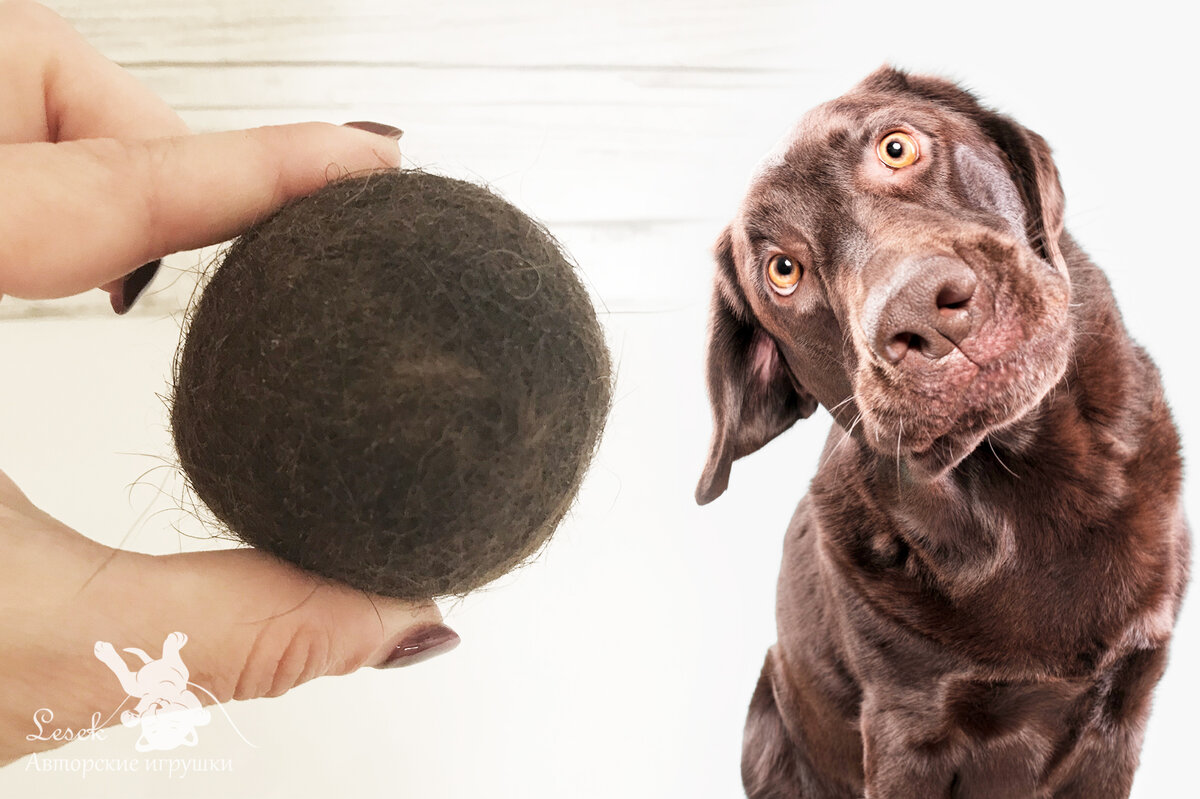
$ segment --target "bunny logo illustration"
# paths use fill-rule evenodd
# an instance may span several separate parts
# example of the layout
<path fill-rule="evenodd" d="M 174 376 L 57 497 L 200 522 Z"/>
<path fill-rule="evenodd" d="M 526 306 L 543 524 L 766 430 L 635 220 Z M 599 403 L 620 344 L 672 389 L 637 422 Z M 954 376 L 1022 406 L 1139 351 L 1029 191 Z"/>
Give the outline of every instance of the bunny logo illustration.
<path fill-rule="evenodd" d="M 196 728 L 212 721 L 210 712 L 202 707 L 199 699 L 189 688 L 189 672 L 179 653 L 189 638 L 182 632 L 172 632 L 164 640 L 161 659 L 153 660 L 144 650 L 126 647 L 123 651 L 139 657 L 143 665 L 135 671 L 131 670 L 124 659 L 109 642 L 96 641 L 94 652 L 97 658 L 115 674 L 125 692 L 138 701 L 134 709 L 124 711 L 120 717 L 125 727 L 141 726 L 141 734 L 135 746 L 138 752 L 173 750 L 182 745 L 195 746 L 197 742 Z"/>

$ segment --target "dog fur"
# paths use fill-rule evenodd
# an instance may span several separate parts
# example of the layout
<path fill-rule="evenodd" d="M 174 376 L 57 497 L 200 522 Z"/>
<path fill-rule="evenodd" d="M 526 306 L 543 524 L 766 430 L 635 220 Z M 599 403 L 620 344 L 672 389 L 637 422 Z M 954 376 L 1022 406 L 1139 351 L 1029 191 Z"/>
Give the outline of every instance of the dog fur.
<path fill-rule="evenodd" d="M 1154 364 L 1126 333 L 1106 279 L 1063 228 L 1063 193 L 1045 140 L 948 82 L 884 67 L 844 96 L 811 111 L 756 174 L 735 218 L 718 240 L 707 370 L 716 430 L 696 498 L 707 503 L 725 491 L 732 462 L 756 450 L 822 404 L 835 420 L 815 477 L 787 529 L 777 602 L 778 642 L 769 649 L 746 723 L 742 770 L 747 796 L 790 798 L 1106 799 L 1129 796 L 1154 686 L 1161 676 L 1187 579 L 1189 536 L 1182 509 L 1179 442 Z M 897 301 L 935 262 L 974 274 L 973 293 L 962 308 L 939 303 L 928 329 L 901 324 L 902 344 L 939 343 L 889 362 L 878 339 Z M 891 168 L 876 151 L 882 137 L 898 129 L 911 136 L 921 154 L 911 166 Z M 797 290 L 785 296 L 773 290 L 766 276 L 769 259 L 782 253 L 803 267 Z M 961 319 L 952 336 L 936 314 Z"/>

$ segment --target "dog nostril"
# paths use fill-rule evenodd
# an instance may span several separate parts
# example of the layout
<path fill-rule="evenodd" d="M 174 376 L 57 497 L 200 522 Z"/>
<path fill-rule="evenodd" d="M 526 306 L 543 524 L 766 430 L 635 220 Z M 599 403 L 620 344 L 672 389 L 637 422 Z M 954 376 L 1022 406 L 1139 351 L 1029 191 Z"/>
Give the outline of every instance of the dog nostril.
<path fill-rule="evenodd" d="M 919 348 L 921 342 L 920 337 L 908 332 L 902 332 L 892 337 L 884 346 L 884 355 L 891 363 L 895 364 L 902 360 L 910 348 Z"/>
<path fill-rule="evenodd" d="M 939 310 L 956 310 L 966 307 L 975 290 L 975 280 L 960 284 L 952 283 L 942 287 L 936 298 L 936 304 Z"/>
<path fill-rule="evenodd" d="M 924 360 L 937 361 L 949 355 L 959 343 L 970 336 L 980 317 L 980 312 L 974 299 L 978 286 L 977 275 L 962 260 L 944 256 L 908 260 L 893 268 L 896 273 L 872 288 L 864 323 L 873 351 L 884 361 L 898 366 L 912 349 L 924 356 L 914 367 L 919 367 Z"/>

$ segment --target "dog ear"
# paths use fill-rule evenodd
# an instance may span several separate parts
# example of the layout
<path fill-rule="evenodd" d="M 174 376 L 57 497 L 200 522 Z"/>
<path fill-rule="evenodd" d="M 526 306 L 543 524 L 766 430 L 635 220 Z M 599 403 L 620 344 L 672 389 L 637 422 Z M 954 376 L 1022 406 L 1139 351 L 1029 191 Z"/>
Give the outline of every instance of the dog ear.
<path fill-rule="evenodd" d="M 1064 196 L 1057 168 L 1052 158 L 1050 148 L 1042 137 L 1005 116 L 992 112 L 985 112 L 980 122 L 981 127 L 996 143 L 1009 161 L 1011 175 L 1022 196 L 1028 215 L 1027 222 L 1029 241 L 1036 251 L 1057 270 L 1065 274 L 1067 266 L 1061 251 L 1060 241 L 1064 231 Z"/>
<path fill-rule="evenodd" d="M 755 321 L 737 283 L 730 228 L 725 229 L 715 247 L 717 267 L 714 282 L 707 355 L 707 383 L 714 421 L 714 430 L 707 461 L 695 495 L 698 504 L 707 504 L 722 494 L 727 487 L 732 461 L 756 451 L 800 419 L 811 415 L 817 407 L 816 400 L 796 384 L 774 340 Z"/>

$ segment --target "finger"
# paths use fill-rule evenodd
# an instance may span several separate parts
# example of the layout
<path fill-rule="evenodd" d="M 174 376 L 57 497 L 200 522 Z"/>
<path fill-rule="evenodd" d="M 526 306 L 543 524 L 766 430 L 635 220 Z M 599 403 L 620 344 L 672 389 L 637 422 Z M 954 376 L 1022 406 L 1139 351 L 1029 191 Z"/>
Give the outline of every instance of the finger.
<path fill-rule="evenodd" d="M 189 132 L 183 120 L 161 99 L 127 72 L 97 52 L 67 21 L 48 8 L 32 2 L 0 2 L 0 73 L 7 77 L 6 113 L 0 116 L 0 143 L 21 143 L 96 138 L 135 140 L 185 135 Z M 126 313 L 155 276 L 160 262 L 154 261 L 103 287 L 110 295 L 110 303 L 117 314 Z"/>
<path fill-rule="evenodd" d="M 244 549 L 161 557 L 149 583 L 160 586 L 147 629 L 185 632 L 189 638 L 186 662 L 193 675 L 192 680 L 210 690 L 220 701 L 279 695 L 315 677 L 348 673 L 362 667 L 404 665 L 450 650 L 458 643 L 458 636 L 442 624 L 442 616 L 433 602 L 407 603 L 368 594 L 314 576 L 256 550 Z"/>
<path fill-rule="evenodd" d="M 154 278 L 163 262 L 159 259 L 146 264 L 121 278 L 99 287 L 110 294 L 110 304 L 116 314 L 121 315 L 126 313 Z"/>
<path fill-rule="evenodd" d="M 140 673 L 141 666 L 121 653 L 141 650 L 151 660 L 178 656 L 182 668 L 167 664 L 175 676 L 151 669 L 152 687 L 165 693 L 149 697 L 172 705 L 278 695 L 319 676 L 345 674 L 361 667 L 409 664 L 446 652 L 458 644 L 458 636 L 443 624 L 434 603 L 406 603 L 373 596 L 318 578 L 252 549 L 159 557 L 111 549 L 89 539 L 31 505 L 10 480 L 0 475 L 0 490 L 10 502 L 0 504 L 0 607 L 13 611 L 0 614 L 0 738 L 0 766 L 26 753 L 61 746 L 61 736 L 28 737 L 32 719 L 51 708 L 54 728 L 75 729 L 121 723 L 120 711 L 138 704 L 127 684 L 130 668 Z"/>
<path fill-rule="evenodd" d="M 135 142 L 93 139 L 57 144 L 29 144 L 0 147 L 0 174 L 5 174 L 6 190 L 0 198 L 0 292 L 33 299 L 67 296 L 115 280 L 143 264 L 173 252 L 219 243 L 240 233 L 294 198 L 309 194 L 342 174 L 398 166 L 400 153 L 394 140 L 361 130 L 321 123 L 291 125 Z"/>
<path fill-rule="evenodd" d="M 18 512 L 28 514 L 36 509 L 34 505 L 17 485 L 4 471 L 0 469 L 0 506 L 6 506 Z"/>
<path fill-rule="evenodd" d="M 55 141 L 106 137 L 131 140 L 183 135 L 189 131 L 180 117 L 163 101 L 131 75 L 96 51 L 70 24 L 52 10 L 31 2 L 0 2 L 0 73 L 6 77 L 4 113 L 0 115 L 0 143 Z"/>

